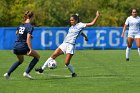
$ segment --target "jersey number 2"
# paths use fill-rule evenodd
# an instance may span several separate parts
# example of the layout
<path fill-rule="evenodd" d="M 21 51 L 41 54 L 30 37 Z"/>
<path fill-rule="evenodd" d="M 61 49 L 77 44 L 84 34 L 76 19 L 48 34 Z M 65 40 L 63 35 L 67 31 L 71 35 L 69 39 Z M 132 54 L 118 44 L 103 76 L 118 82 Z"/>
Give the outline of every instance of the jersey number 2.
<path fill-rule="evenodd" d="M 19 34 L 23 34 L 25 29 L 25 27 L 20 27 L 19 30 Z"/>

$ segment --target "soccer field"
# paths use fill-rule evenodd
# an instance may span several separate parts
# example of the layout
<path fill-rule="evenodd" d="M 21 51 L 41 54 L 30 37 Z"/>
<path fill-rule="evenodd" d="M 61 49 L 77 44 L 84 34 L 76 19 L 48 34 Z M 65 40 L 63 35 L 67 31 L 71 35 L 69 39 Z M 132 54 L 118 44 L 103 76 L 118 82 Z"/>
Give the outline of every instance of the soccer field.
<path fill-rule="evenodd" d="M 1 50 L 0 53 L 0 93 L 140 93 L 140 58 L 138 54 L 137 50 L 132 50 L 131 53 L 130 57 L 130 61 L 128 62 L 125 61 L 125 50 L 77 50 L 75 55 L 73 57 L 71 62 L 75 70 L 75 72 L 79 75 L 75 78 L 72 78 L 70 73 L 64 64 L 64 59 L 65 55 L 59 56 L 56 60 L 58 64 L 57 68 L 53 70 L 47 69 L 45 70 L 44 74 L 40 75 L 36 74 L 34 70 L 30 73 L 35 79 L 36 80 L 31 80 L 27 79 L 24 77 L 22 75 L 28 65 L 30 60 L 31 60 L 31 57 L 25 57 L 25 60 L 23 64 L 13 72 L 11 76 L 11 80 L 7 80 L 2 76 L 16 60 L 17 60 L 10 50 Z M 40 60 L 36 67 L 39 67 L 43 65 L 43 64 L 53 51 L 51 50 L 46 50 L 40 51 L 41 50 L 38 51 L 41 56 Z"/>

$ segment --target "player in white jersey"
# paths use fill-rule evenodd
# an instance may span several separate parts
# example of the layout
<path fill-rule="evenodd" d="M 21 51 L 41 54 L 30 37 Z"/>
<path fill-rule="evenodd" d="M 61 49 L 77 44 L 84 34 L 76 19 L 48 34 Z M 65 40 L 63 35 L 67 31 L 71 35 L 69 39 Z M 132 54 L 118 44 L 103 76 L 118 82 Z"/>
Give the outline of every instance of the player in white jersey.
<path fill-rule="evenodd" d="M 72 57 L 74 54 L 75 46 L 77 37 L 80 35 L 81 35 L 86 38 L 85 39 L 87 42 L 88 40 L 87 36 L 81 31 L 86 27 L 88 27 L 94 25 L 99 16 L 99 12 L 97 10 L 96 15 L 96 17 L 91 21 L 93 22 L 87 23 L 83 23 L 79 21 L 79 16 L 75 15 L 73 15 L 70 17 L 70 21 L 71 27 L 69 29 L 68 33 L 63 42 L 54 52 L 47 60 L 41 68 L 36 68 L 35 70 L 40 73 L 42 73 L 45 69 L 46 68 L 48 67 L 48 62 L 52 60 L 54 60 L 59 56 L 63 54 L 66 54 L 65 63 L 65 64 L 68 68 L 72 74 L 72 77 L 76 77 L 77 75 L 74 71 L 74 70 L 71 64 L 70 65 L 70 61 Z"/>
<path fill-rule="evenodd" d="M 128 39 L 127 37 L 128 42 L 126 50 L 126 61 L 129 61 L 130 49 L 131 51 L 132 44 L 135 39 L 136 44 L 138 48 L 138 52 L 140 57 L 140 17 L 138 16 L 137 9 L 132 9 L 131 13 L 131 17 L 130 15 L 126 20 L 125 24 L 123 28 L 122 35 L 123 38 L 124 36 L 124 34 L 126 30 L 127 26 L 129 26 L 128 35 Z"/>

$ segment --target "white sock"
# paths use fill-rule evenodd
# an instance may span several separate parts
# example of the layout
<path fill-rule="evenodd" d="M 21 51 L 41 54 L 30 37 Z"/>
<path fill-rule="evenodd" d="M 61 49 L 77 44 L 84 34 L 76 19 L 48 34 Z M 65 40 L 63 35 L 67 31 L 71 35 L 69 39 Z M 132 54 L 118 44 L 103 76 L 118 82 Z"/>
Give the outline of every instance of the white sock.
<path fill-rule="evenodd" d="M 70 64 L 67 66 L 70 72 L 73 73 L 74 73 L 74 70 L 71 64 Z"/>
<path fill-rule="evenodd" d="M 126 51 L 126 58 L 129 58 L 131 48 L 128 48 L 127 46 Z"/>
<path fill-rule="evenodd" d="M 140 48 L 138 48 L 138 51 L 140 57 Z"/>
<path fill-rule="evenodd" d="M 50 58 L 47 59 L 47 60 L 42 67 L 42 70 L 44 70 L 48 67 L 48 63 L 51 59 L 52 60 L 54 59 L 50 57 Z"/>

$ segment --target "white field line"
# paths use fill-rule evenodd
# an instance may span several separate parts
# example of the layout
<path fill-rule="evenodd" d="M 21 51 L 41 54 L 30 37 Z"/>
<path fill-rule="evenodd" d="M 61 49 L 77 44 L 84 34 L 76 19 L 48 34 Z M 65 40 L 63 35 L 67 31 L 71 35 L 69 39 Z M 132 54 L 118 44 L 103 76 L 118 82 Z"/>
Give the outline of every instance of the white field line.
<path fill-rule="evenodd" d="M 115 78 L 119 78 L 121 77 L 113 76 L 89 76 L 88 78 L 103 79 L 112 78 L 112 79 Z M 64 77 L 68 78 L 72 76 L 68 75 L 60 75 L 52 74 L 48 74 L 48 76 L 59 77 Z M 131 77 L 123 77 L 126 79 L 133 78 Z M 82 77 L 81 75 L 80 77 Z M 78 76 L 77 75 L 77 77 L 78 77 Z M 84 77 L 84 76 L 83 75 L 83 77 Z"/>
<path fill-rule="evenodd" d="M 48 74 L 48 76 L 60 77 L 72 77 L 69 75 L 60 75 L 52 74 Z"/>

